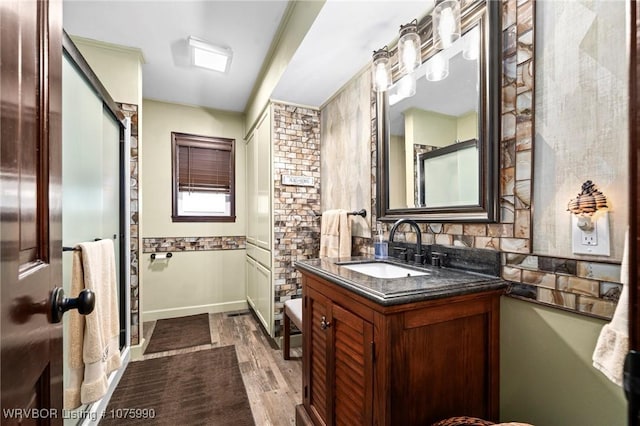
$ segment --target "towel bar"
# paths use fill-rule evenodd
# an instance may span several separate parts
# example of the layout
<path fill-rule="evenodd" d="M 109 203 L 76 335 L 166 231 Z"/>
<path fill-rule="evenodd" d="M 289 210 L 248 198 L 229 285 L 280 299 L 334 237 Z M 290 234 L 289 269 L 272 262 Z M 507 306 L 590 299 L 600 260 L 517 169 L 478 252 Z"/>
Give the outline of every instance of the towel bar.
<path fill-rule="evenodd" d="M 354 216 L 360 216 L 366 219 L 367 213 L 365 209 L 360 209 L 362 210 L 356 211 L 347 212 L 347 215 Z M 318 214 L 314 212 L 313 212 L 316 217 L 321 217 L 322 215 L 322 213 Z"/>
<path fill-rule="evenodd" d="M 67 246 L 63 246 L 62 249 L 63 252 L 74 251 L 80 251 L 80 249 L 78 248 Z M 98 241 L 103 240 L 100 238 L 94 238 L 94 241 Z M 118 235 L 114 234 L 113 237 L 114 240 L 116 240 Z"/>

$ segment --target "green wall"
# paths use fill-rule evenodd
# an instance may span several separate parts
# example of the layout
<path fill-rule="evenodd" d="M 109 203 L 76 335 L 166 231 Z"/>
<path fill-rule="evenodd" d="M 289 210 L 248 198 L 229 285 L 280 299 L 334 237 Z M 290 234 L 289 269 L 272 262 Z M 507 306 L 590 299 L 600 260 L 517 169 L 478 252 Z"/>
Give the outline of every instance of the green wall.
<path fill-rule="evenodd" d="M 502 422 L 513 421 L 527 422 L 537 426 L 614 426 L 626 424 L 626 403 L 623 391 L 592 366 L 591 357 L 598 335 L 605 322 L 567 312 L 509 298 L 503 297 L 501 305 L 501 397 L 500 418 Z"/>

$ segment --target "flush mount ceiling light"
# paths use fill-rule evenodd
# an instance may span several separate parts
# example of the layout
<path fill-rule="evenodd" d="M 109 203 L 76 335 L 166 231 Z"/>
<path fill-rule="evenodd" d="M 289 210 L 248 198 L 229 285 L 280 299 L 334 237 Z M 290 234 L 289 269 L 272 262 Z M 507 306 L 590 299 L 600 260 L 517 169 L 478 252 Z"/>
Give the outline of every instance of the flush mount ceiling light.
<path fill-rule="evenodd" d="M 432 14 L 433 30 L 433 44 L 436 49 L 444 49 L 450 46 L 460 37 L 461 30 L 460 13 L 460 4 L 458 0 L 445 0 L 436 5 Z"/>
<path fill-rule="evenodd" d="M 188 39 L 188 43 L 191 50 L 192 64 L 195 66 L 224 73 L 227 73 L 230 67 L 231 60 L 233 55 L 231 49 L 217 46 L 196 37 L 190 36 Z"/>
<path fill-rule="evenodd" d="M 417 26 L 418 24 L 415 18 L 413 21 L 405 25 L 400 25 L 400 37 L 398 42 L 399 56 L 399 68 L 401 74 L 409 74 L 419 67 L 421 63 L 421 52 L 420 50 L 421 42 Z"/>
<path fill-rule="evenodd" d="M 372 82 L 373 90 L 377 92 L 383 92 L 389 89 L 392 82 L 391 67 L 389 54 L 387 46 L 385 46 L 373 53 L 372 74 Z"/>

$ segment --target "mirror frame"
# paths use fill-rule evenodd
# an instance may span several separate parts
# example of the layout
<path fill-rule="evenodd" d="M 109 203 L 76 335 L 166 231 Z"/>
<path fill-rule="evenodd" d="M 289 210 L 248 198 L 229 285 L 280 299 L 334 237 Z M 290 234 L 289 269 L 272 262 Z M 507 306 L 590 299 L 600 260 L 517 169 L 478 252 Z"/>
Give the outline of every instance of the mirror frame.
<path fill-rule="evenodd" d="M 483 83 L 480 88 L 479 140 L 480 144 L 480 186 L 479 201 L 477 205 L 442 207 L 424 207 L 393 209 L 389 208 L 389 186 L 387 162 L 390 136 L 388 91 L 375 93 L 376 104 L 377 148 L 376 210 L 378 221 L 395 221 L 401 218 L 410 218 L 418 222 L 497 222 L 499 218 L 499 191 L 501 127 L 502 44 L 502 27 L 501 22 L 502 2 L 489 0 L 467 3 L 461 12 L 462 28 L 463 33 L 476 24 L 480 25 L 481 32 L 480 78 Z M 431 28 L 431 17 L 429 13 L 419 24 L 419 31 L 422 38 L 421 54 L 423 62 L 435 53 L 432 45 Z M 391 52 L 394 83 L 399 79 L 396 46 Z"/>

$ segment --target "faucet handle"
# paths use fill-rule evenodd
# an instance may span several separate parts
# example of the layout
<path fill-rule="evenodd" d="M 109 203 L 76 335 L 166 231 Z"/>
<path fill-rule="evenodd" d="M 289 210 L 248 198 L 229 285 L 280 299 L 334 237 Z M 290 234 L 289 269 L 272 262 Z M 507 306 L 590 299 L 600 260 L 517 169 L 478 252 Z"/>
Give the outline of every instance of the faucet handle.
<path fill-rule="evenodd" d="M 435 252 L 431 252 L 431 265 L 435 267 L 440 267 L 442 263 L 442 261 L 447 255 L 446 253 L 438 252 L 433 251 Z"/>
<path fill-rule="evenodd" d="M 398 259 L 405 261 L 405 263 L 408 259 L 407 247 L 395 247 L 394 245 L 393 250 L 396 251 L 400 251 Z"/>

